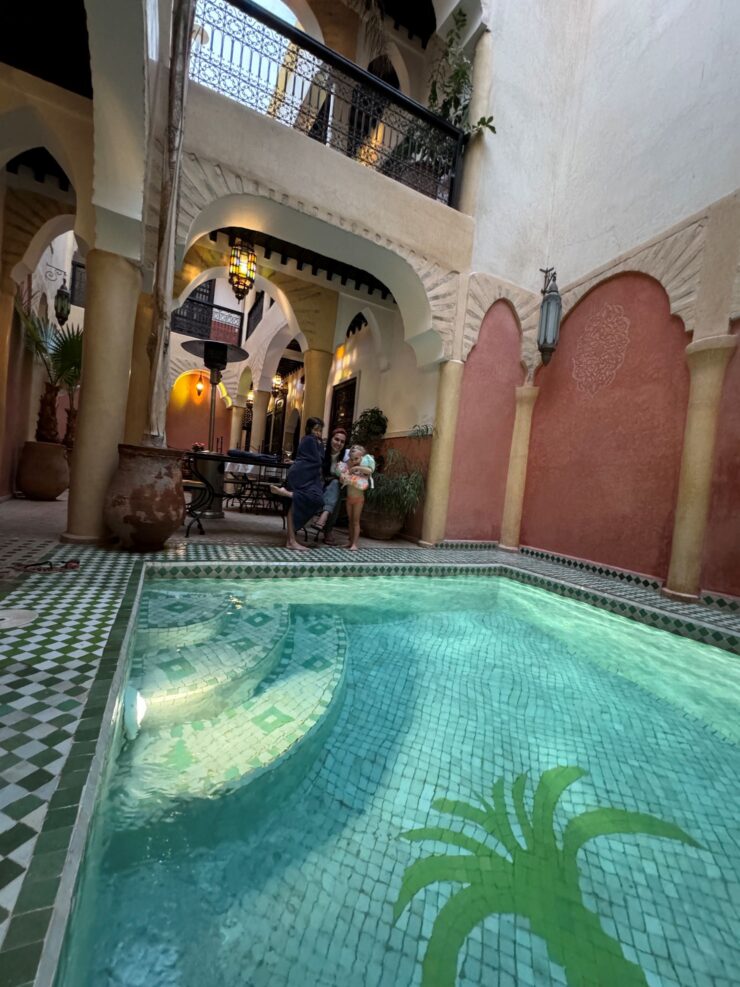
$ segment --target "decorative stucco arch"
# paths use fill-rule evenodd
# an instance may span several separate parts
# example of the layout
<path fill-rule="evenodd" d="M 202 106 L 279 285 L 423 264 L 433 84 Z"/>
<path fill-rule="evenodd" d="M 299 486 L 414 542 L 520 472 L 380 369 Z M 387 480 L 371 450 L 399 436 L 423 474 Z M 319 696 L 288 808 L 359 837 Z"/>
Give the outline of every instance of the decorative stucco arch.
<path fill-rule="evenodd" d="M 17 283 L 21 283 L 26 277 L 34 272 L 44 252 L 50 244 L 60 236 L 74 231 L 75 221 L 75 214 L 71 212 L 51 217 L 41 226 L 30 240 L 23 256 L 15 265 L 11 271 L 11 277 Z M 75 238 L 80 252 L 83 257 L 87 255 L 88 245 L 77 233 Z"/>
<path fill-rule="evenodd" d="M 341 258 L 352 265 L 371 272 L 389 287 L 401 312 L 405 339 L 414 349 L 419 367 L 427 366 L 452 356 L 460 277 L 456 271 L 446 271 L 435 262 L 369 228 L 351 222 L 344 226 L 341 217 L 332 213 L 330 201 L 324 209 L 310 208 L 300 200 L 240 175 L 190 152 L 184 156 L 181 203 L 177 232 L 178 258 L 182 258 L 189 246 L 214 229 L 233 227 L 258 230 L 326 255 Z"/>
<path fill-rule="evenodd" d="M 34 79 L 34 87 L 26 94 L 0 86 L 0 168 L 4 168 L 8 161 L 27 150 L 38 147 L 46 149 L 63 169 L 73 186 L 75 201 L 66 203 L 54 199 L 56 205 L 49 207 L 49 212 L 72 214 L 74 218 L 73 231 L 88 245 L 95 243 L 95 219 L 93 207 L 92 162 L 93 151 L 92 134 L 88 101 L 66 92 L 63 106 L 58 105 L 58 90 L 45 83 L 38 88 Z M 43 184 L 37 193 L 32 193 L 36 199 L 43 197 Z M 52 99 L 49 104 L 43 100 L 47 94 Z M 66 97 L 70 97 L 69 106 Z"/>
<path fill-rule="evenodd" d="M 297 340 L 303 353 L 308 349 L 308 342 L 301 331 L 294 333 L 290 325 L 286 322 L 267 339 L 265 348 L 258 361 L 250 356 L 249 362 L 252 369 L 255 389 L 264 390 L 269 390 L 281 358 L 287 346 L 293 339 Z"/>

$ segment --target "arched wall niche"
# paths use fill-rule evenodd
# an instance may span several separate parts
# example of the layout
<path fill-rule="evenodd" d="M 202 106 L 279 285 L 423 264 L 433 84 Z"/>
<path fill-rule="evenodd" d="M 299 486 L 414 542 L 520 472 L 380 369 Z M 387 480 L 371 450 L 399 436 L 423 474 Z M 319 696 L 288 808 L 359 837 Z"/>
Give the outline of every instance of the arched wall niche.
<path fill-rule="evenodd" d="M 547 367 L 540 368 L 535 378 L 539 391 L 533 414 L 521 533 L 521 544 L 662 578 L 667 576 L 689 383 L 685 354 L 686 337 L 681 319 L 671 314 L 668 292 L 655 279 L 638 272 L 624 272 L 607 279 L 590 289 L 564 319 L 557 349 Z"/>
<path fill-rule="evenodd" d="M 166 427 L 168 444 L 171 448 L 190 449 L 194 442 L 204 442 L 207 446 L 210 415 L 211 388 L 207 371 L 195 367 L 178 374 L 171 388 L 167 410 Z M 231 402 L 219 393 L 216 402 L 216 422 L 215 433 L 216 439 L 223 439 L 224 448 L 228 448 L 231 425 Z M 196 389 L 200 379 L 203 384 L 202 394 L 198 395 Z"/>
<path fill-rule="evenodd" d="M 498 541 L 500 537 L 511 443 L 515 414 L 515 388 L 524 382 L 524 369 L 521 362 L 521 329 L 514 305 L 509 299 L 499 299 L 493 303 L 483 317 L 476 341 L 464 364 L 462 390 L 456 432 L 452 473 L 454 480 L 451 489 L 445 538 L 452 539 Z"/>

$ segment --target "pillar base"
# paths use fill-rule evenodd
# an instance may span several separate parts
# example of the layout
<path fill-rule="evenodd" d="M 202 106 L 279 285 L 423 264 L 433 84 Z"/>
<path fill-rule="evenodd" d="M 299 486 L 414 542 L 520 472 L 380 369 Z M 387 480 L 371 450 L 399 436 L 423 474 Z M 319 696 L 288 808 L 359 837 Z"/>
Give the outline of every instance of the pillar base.
<path fill-rule="evenodd" d="M 59 537 L 60 542 L 67 544 L 89 545 L 98 546 L 109 546 L 114 540 L 112 536 L 105 536 L 79 535 L 68 532 L 64 532 Z"/>
<path fill-rule="evenodd" d="M 429 548 L 433 549 L 438 547 L 439 543 L 437 542 L 433 542 L 425 541 L 421 539 L 418 539 L 417 542 L 418 545 L 423 548 Z"/>
<path fill-rule="evenodd" d="M 663 587 L 660 591 L 660 595 L 675 602 L 696 604 L 700 599 L 699 594 L 682 593 Z"/>
<path fill-rule="evenodd" d="M 497 548 L 504 551 L 516 554 L 518 554 L 520 550 L 519 546 L 511 546 L 499 543 Z"/>

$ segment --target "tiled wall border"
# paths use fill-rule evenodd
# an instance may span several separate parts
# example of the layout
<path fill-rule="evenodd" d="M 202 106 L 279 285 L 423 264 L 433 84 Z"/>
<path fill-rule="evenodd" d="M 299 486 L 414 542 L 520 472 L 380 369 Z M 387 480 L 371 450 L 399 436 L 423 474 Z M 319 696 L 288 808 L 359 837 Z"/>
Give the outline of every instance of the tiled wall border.
<path fill-rule="evenodd" d="M 82 858 L 101 782 L 111 761 L 123 683 L 127 670 L 128 650 L 144 579 L 165 578 L 295 578 L 315 574 L 337 577 L 399 575 L 435 577 L 464 575 L 501 576 L 553 592 L 664 630 L 740 654 L 740 635 L 732 630 L 623 598 L 502 562 L 448 562 L 294 561 L 219 561 L 177 562 L 155 560 L 136 562 L 86 703 L 85 710 L 42 830 L 44 850 L 33 855 L 10 926 L 28 925 L 31 942 L 12 949 L 0 949 L 1 987 L 53 987 Z M 603 576 L 611 573 L 596 566 L 593 571 Z"/>
<path fill-rule="evenodd" d="M 662 587 L 663 581 L 656 577 L 588 561 L 574 557 L 556 554 L 525 546 L 521 546 L 519 552 L 523 555 L 563 565 L 573 569 L 585 571 L 616 578 L 626 582 L 636 583 L 642 586 L 657 589 Z"/>

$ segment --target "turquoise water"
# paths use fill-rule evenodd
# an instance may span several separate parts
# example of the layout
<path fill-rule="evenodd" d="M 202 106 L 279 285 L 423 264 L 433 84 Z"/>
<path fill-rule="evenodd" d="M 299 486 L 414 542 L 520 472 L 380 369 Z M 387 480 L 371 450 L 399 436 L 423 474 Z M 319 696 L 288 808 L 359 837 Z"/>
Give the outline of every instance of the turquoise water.
<path fill-rule="evenodd" d="M 57 987 L 282 987 L 533 985 L 729 987 L 740 982 L 740 662 L 739 658 L 501 578 L 371 578 L 163 581 L 148 583 L 133 658 L 132 683 L 147 704 L 139 735 L 122 748 L 96 817 Z"/>

